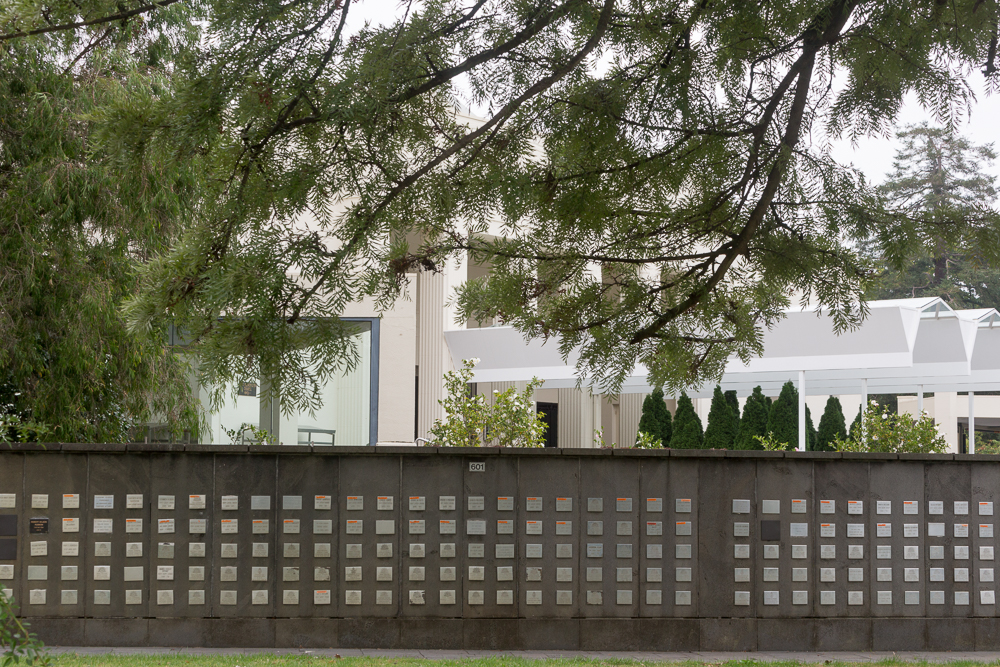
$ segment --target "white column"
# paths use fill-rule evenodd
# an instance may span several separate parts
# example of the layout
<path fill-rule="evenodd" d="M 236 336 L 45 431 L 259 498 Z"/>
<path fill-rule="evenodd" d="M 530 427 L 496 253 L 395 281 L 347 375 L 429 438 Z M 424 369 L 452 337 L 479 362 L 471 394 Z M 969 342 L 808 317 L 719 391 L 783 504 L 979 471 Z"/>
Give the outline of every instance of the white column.
<path fill-rule="evenodd" d="M 631 447 L 634 443 L 637 436 L 639 421 L 641 417 L 642 407 L 646 394 L 622 394 L 619 398 L 619 433 L 605 434 L 605 439 L 608 443 L 615 441 L 620 447 Z M 663 443 L 666 448 L 670 443 Z"/>
<path fill-rule="evenodd" d="M 917 403 L 918 411 L 918 415 L 922 417 L 924 409 L 924 396 L 923 385 L 918 386 L 918 398 Z"/>
<path fill-rule="evenodd" d="M 975 453 L 975 423 L 974 400 L 974 392 L 969 391 L 968 396 L 969 405 L 968 406 L 968 453 L 973 454 Z"/>
<path fill-rule="evenodd" d="M 861 388 L 861 408 L 862 414 L 867 410 L 868 404 L 868 391 L 867 378 L 862 379 Z"/>
<path fill-rule="evenodd" d="M 443 410 L 438 402 L 444 397 L 443 375 L 445 370 L 444 318 L 443 314 L 445 303 L 445 279 L 442 274 L 424 271 L 417 275 L 417 363 L 419 375 L 418 380 L 417 431 L 418 437 L 427 437 L 436 419 L 443 418 Z"/>
<path fill-rule="evenodd" d="M 806 447 L 806 421 L 805 384 L 805 371 L 799 371 L 798 380 L 799 385 L 798 390 L 798 451 L 805 451 Z"/>

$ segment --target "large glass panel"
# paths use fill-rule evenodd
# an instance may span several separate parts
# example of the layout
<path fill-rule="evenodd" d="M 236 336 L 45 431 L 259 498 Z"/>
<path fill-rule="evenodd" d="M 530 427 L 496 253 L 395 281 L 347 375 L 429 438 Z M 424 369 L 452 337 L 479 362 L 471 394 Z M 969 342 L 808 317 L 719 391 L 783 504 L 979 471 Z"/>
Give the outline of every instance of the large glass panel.
<path fill-rule="evenodd" d="M 280 444 L 348 445 L 361 446 L 369 444 L 371 392 L 372 331 L 370 322 L 357 322 L 358 332 L 354 337 L 359 355 L 358 362 L 352 370 L 334 375 L 321 388 L 322 406 L 313 412 L 303 411 L 288 415 L 277 413 L 276 428 L 268 429 Z M 218 444 L 237 444 L 257 441 L 247 426 L 261 428 L 260 385 L 250 384 L 242 387 L 234 399 L 232 386 L 227 387 L 225 402 L 210 415 L 211 441 Z"/>

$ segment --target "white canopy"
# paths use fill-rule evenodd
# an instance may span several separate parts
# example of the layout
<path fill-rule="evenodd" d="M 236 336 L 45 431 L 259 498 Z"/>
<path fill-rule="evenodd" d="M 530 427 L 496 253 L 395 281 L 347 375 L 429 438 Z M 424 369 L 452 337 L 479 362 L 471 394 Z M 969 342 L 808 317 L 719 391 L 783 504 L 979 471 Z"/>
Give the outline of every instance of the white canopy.
<path fill-rule="evenodd" d="M 938 297 L 869 302 L 869 315 L 859 328 L 836 335 L 830 315 L 814 308 L 789 310 L 785 318 L 763 334 L 763 354 L 746 364 L 732 358 L 721 380 L 722 388 L 746 396 L 759 384 L 768 395 L 775 395 L 786 381 L 795 380 L 802 370 L 807 374 L 806 393 L 814 395 L 859 393 L 862 381 L 867 381 L 869 391 L 880 393 L 908 393 L 922 386 L 924 391 L 975 391 L 1000 390 L 1000 315 L 993 309 L 955 311 Z M 457 367 L 463 358 L 480 358 L 474 376 L 476 382 L 524 381 L 536 376 L 544 380 L 546 388 L 576 387 L 575 352 L 564 361 L 559 353 L 557 341 L 526 340 L 510 326 L 446 331 L 445 338 Z M 623 385 L 622 393 L 649 393 L 645 368 L 639 366 Z M 709 397 L 715 383 L 687 390 L 692 397 Z"/>

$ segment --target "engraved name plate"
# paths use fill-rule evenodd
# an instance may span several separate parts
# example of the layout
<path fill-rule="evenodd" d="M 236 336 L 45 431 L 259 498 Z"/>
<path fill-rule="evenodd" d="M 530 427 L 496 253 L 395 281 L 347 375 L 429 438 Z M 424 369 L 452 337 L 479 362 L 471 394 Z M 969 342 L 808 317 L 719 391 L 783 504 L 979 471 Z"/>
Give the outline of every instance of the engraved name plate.
<path fill-rule="evenodd" d="M 439 511 L 451 511 L 456 509 L 456 496 L 439 496 Z"/>
<path fill-rule="evenodd" d="M 540 497 L 526 497 L 526 505 L 525 510 L 531 512 L 541 512 L 543 509 L 543 499 Z"/>
<path fill-rule="evenodd" d="M 394 496 L 377 496 L 377 505 L 376 509 L 380 511 L 386 511 L 393 510 L 394 504 Z"/>
<path fill-rule="evenodd" d="M 238 500 L 238 496 L 234 495 L 223 495 L 221 498 L 221 509 L 228 511 L 234 511 L 238 510 L 239 506 Z"/>
<path fill-rule="evenodd" d="M 497 498 L 497 511 L 513 511 L 514 507 L 514 498 L 511 496 L 501 496 Z"/>
<path fill-rule="evenodd" d="M 63 509 L 78 509 L 80 506 L 80 494 L 62 494 L 62 505 Z"/>
<path fill-rule="evenodd" d="M 573 499 L 566 497 L 556 497 L 556 512 L 568 512 L 572 511 L 573 505 Z"/>
<path fill-rule="evenodd" d="M 469 496 L 467 499 L 467 506 L 469 511 L 483 511 L 485 508 L 485 496 Z"/>
<path fill-rule="evenodd" d="M 424 511 L 426 507 L 426 496 L 412 496 L 408 498 L 408 509 L 411 511 Z"/>
<path fill-rule="evenodd" d="M 206 509 L 206 495 L 202 494 L 197 494 L 193 495 L 189 495 L 188 498 L 189 505 L 189 509 Z"/>
<path fill-rule="evenodd" d="M 820 514 L 835 514 L 835 509 L 836 505 L 835 500 L 820 500 Z"/>
<path fill-rule="evenodd" d="M 314 510 L 330 510 L 332 506 L 332 496 L 328 495 L 314 495 Z"/>
<path fill-rule="evenodd" d="M 298 495 L 282 495 L 282 510 L 302 510 L 302 496 Z"/>
<path fill-rule="evenodd" d="M 126 509 L 142 509 L 144 505 L 143 500 L 143 494 L 126 494 Z"/>

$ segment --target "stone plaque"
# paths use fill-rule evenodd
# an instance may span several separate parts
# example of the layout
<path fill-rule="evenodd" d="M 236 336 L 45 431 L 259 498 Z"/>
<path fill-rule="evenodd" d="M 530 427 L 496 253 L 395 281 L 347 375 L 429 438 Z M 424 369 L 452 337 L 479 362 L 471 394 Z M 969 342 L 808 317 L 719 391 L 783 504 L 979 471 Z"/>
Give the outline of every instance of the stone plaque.
<path fill-rule="evenodd" d="M 928 501 L 928 515 L 942 515 L 944 512 L 944 501 Z"/>
<path fill-rule="evenodd" d="M 470 590 L 468 594 L 468 601 L 469 605 L 483 605 L 485 600 L 485 596 L 484 591 L 480 590 Z"/>
<path fill-rule="evenodd" d="M 194 495 L 189 495 L 189 509 L 206 509 L 206 495 L 202 494 L 198 494 Z"/>
<path fill-rule="evenodd" d="M 439 496 L 439 511 L 451 511 L 456 509 L 456 500 L 455 496 Z"/>
<path fill-rule="evenodd" d="M 110 590 L 94 590 L 94 605 L 110 605 L 111 601 L 111 595 Z"/>
<path fill-rule="evenodd" d="M 331 604 L 332 596 L 330 589 L 318 589 L 314 591 L 314 605 L 327 605 Z M 298 604 L 298 597 L 296 594 L 294 603 Z"/>
<path fill-rule="evenodd" d="M 363 520 L 347 520 L 346 523 L 346 534 L 363 534 Z"/>
<path fill-rule="evenodd" d="M 142 557 L 143 551 L 143 543 L 139 542 L 133 543 L 126 543 L 126 557 Z"/>
<path fill-rule="evenodd" d="M 993 524 L 979 524 L 979 538 L 993 538 Z"/>
<path fill-rule="evenodd" d="M 456 557 L 457 553 L 456 547 L 455 543 L 440 543 L 440 557 L 445 558 L 452 558 Z"/>
<path fill-rule="evenodd" d="M 616 512 L 632 512 L 632 498 L 616 498 Z"/>
<path fill-rule="evenodd" d="M 174 577 L 174 567 L 170 565 L 158 565 L 156 568 L 156 579 L 159 581 L 173 581 Z"/>
<path fill-rule="evenodd" d="M 252 534 L 267 534 L 269 531 L 269 519 L 255 519 L 251 521 L 252 527 Z"/>
<path fill-rule="evenodd" d="M 425 568 L 422 566 L 410 566 L 408 572 L 408 581 L 425 581 Z"/>
<path fill-rule="evenodd" d="M 675 535 L 680 536 L 688 536 L 692 535 L 692 522 L 688 521 L 682 521 L 678 522 L 675 522 Z"/>
<path fill-rule="evenodd" d="M 377 496 L 377 510 L 382 511 L 389 511 L 393 510 L 394 502 L 394 496 Z"/>
<path fill-rule="evenodd" d="M 876 515 L 891 515 L 892 512 L 891 507 L 891 501 L 881 500 L 876 501 Z"/>
<path fill-rule="evenodd" d="M 587 558 L 599 558 L 603 557 L 603 543 L 587 543 Z"/>
<path fill-rule="evenodd" d="M 543 501 L 542 497 L 526 497 L 526 511 L 531 512 L 541 512 L 543 509 Z"/>
<path fill-rule="evenodd" d="M 820 559 L 836 559 L 836 545 L 825 544 L 820 546 Z"/>
<path fill-rule="evenodd" d="M 513 568 L 510 566 L 499 566 L 496 568 L 497 576 L 497 581 L 513 581 Z"/>
<path fill-rule="evenodd" d="M 603 521 L 587 521 L 587 534 L 591 536 L 599 536 L 603 535 Z"/>
<path fill-rule="evenodd" d="M 805 514 L 807 511 L 807 501 L 804 499 L 791 499 L 791 514 Z"/>
<path fill-rule="evenodd" d="M 832 523 L 820 523 L 820 537 L 827 538 L 832 538 L 836 537 L 836 524 Z"/>
<path fill-rule="evenodd" d="M 109 518 L 95 518 L 93 522 L 93 532 L 96 534 L 111 534 L 113 531 L 113 519 Z"/>
<path fill-rule="evenodd" d="M 205 590 L 189 590 L 188 595 L 188 605 L 205 605 Z"/>
<path fill-rule="evenodd" d="M 124 581 L 142 581 L 144 578 L 144 568 L 141 566 L 129 566 L 124 568 Z"/>
<path fill-rule="evenodd" d="M 556 497 L 556 512 L 571 512 L 573 508 L 573 499 L 565 497 Z"/>
<path fill-rule="evenodd" d="M 616 544 L 616 558 L 632 558 L 633 554 L 632 549 L 632 543 L 624 544 L 618 543 L 620 544 Z"/>
<path fill-rule="evenodd" d="M 764 591 L 764 605 L 775 606 L 779 604 L 779 591 Z"/>
<path fill-rule="evenodd" d="M 332 535 L 333 519 L 313 519 L 313 533 L 317 535 Z"/>
<path fill-rule="evenodd" d="M 750 514 L 751 501 L 747 499 L 733 499 L 732 504 L 732 514 Z"/>
<path fill-rule="evenodd" d="M 485 510 L 485 496 L 469 496 L 467 499 L 467 503 L 468 511 L 481 511 Z"/>
<path fill-rule="evenodd" d="M 271 500 L 270 496 L 251 496 L 251 510 L 268 511 L 271 507 Z"/>
<path fill-rule="evenodd" d="M 29 581 L 40 580 L 44 581 L 48 579 L 48 570 L 47 566 L 41 565 L 29 565 L 27 569 L 27 578 Z M 95 572 L 95 580 L 96 578 L 96 570 Z"/>
<path fill-rule="evenodd" d="M 300 534 L 301 528 L 301 524 L 299 519 L 284 519 L 282 522 L 282 529 L 284 534 Z"/>
<path fill-rule="evenodd" d="M 603 512 L 603 498 L 588 498 L 588 512 Z"/>
<path fill-rule="evenodd" d="M 111 542 L 95 542 L 95 557 L 111 557 Z"/>
<path fill-rule="evenodd" d="M 302 496 L 298 495 L 282 495 L 282 509 L 287 510 L 302 510 Z"/>
<path fill-rule="evenodd" d="M 621 536 L 630 536 L 633 534 L 631 521 L 616 521 L 616 535 Z M 682 522 L 678 522 L 678 526 Z"/>
<path fill-rule="evenodd" d="M 206 557 L 206 547 L 205 543 L 189 543 L 189 557 Z"/>
<path fill-rule="evenodd" d="M 526 593 L 526 605 L 542 605 L 542 591 L 538 590 L 527 590 Z"/>
<path fill-rule="evenodd" d="M 497 520 L 497 535 L 512 535 L 514 531 L 513 528 L 513 520 Z"/>
<path fill-rule="evenodd" d="M 739 559 L 746 559 L 750 558 L 750 545 L 746 544 L 735 544 L 734 547 L 734 558 Z M 765 545 L 770 547 L 774 547 L 776 552 L 777 545 Z"/>
<path fill-rule="evenodd" d="M 364 500 L 363 496 L 347 496 L 346 501 L 346 509 L 349 511 L 363 511 L 364 507 Z"/>
<path fill-rule="evenodd" d="M 891 545 L 876 545 L 876 559 L 882 560 L 891 559 Z"/>
<path fill-rule="evenodd" d="M 282 567 L 282 581 L 287 582 L 294 582 L 300 580 L 300 569 L 297 567 Z"/>
<path fill-rule="evenodd" d="M 221 558 L 229 558 L 234 559 L 238 557 L 238 545 L 235 543 L 223 543 L 221 546 Z"/>
<path fill-rule="evenodd" d="M 424 511 L 426 507 L 426 496 L 412 496 L 407 500 L 409 500 L 408 509 L 411 511 Z"/>
<path fill-rule="evenodd" d="M 792 545 L 792 549 L 791 554 L 792 559 L 807 559 L 807 545 Z"/>
<path fill-rule="evenodd" d="M 859 515 L 863 514 L 863 501 L 853 500 L 847 502 L 847 513 L 850 515 Z"/>
<path fill-rule="evenodd" d="M 808 537 L 808 523 L 790 523 L 790 537 Z"/>
<path fill-rule="evenodd" d="M 439 569 L 439 577 L 440 581 L 455 581 L 457 572 L 456 567 L 452 566 L 440 566 Z"/>
<path fill-rule="evenodd" d="M 114 495 L 94 495 L 94 509 L 114 509 Z M 46 508 L 47 506 L 47 495 L 46 497 Z"/>
<path fill-rule="evenodd" d="M 221 497 L 221 509 L 227 511 L 234 511 L 238 510 L 239 505 L 238 500 L 238 496 L 234 495 L 225 495 Z"/>
<path fill-rule="evenodd" d="M 283 544 L 283 556 L 286 558 L 296 558 L 300 557 L 300 543 L 296 542 L 288 542 Z"/>
<path fill-rule="evenodd" d="M 142 518 L 125 518 L 125 533 L 142 533 Z"/>
<path fill-rule="evenodd" d="M 526 558 L 533 559 L 538 559 L 542 558 L 542 553 L 543 553 L 541 544 L 526 544 Z"/>
<path fill-rule="evenodd" d="M 880 538 L 886 538 L 891 537 L 892 533 L 890 523 L 877 523 L 876 526 L 876 536 Z"/>
<path fill-rule="evenodd" d="M 252 544 L 252 558 L 267 558 L 269 554 L 269 544 L 266 542 L 256 542 Z"/>
<path fill-rule="evenodd" d="M 953 513 L 956 515 L 968 515 L 969 511 L 969 505 L 968 501 L 954 501 L 953 506 Z"/>
<path fill-rule="evenodd" d="M 409 604 L 414 605 L 425 605 L 425 590 L 410 590 L 409 593 Z"/>
<path fill-rule="evenodd" d="M 855 545 L 851 544 L 853 545 L 848 545 L 848 559 L 864 559 L 864 545 Z"/>
<path fill-rule="evenodd" d="M 78 509 L 80 506 L 80 494 L 62 494 L 62 505 L 63 509 Z"/>
<path fill-rule="evenodd" d="M 408 534 L 415 535 L 421 535 L 425 534 L 426 530 L 426 525 L 425 520 L 409 520 L 408 525 Z"/>
<path fill-rule="evenodd" d="M 820 514 L 835 514 L 835 510 L 836 504 L 835 500 L 820 500 Z"/>
<path fill-rule="evenodd" d="M 780 514 L 780 500 L 762 500 L 762 505 L 761 514 Z"/>
<path fill-rule="evenodd" d="M 734 522 L 733 537 L 749 537 L 749 530 L 750 530 L 748 522 Z"/>
<path fill-rule="evenodd" d="M 734 591 L 734 605 L 739 606 L 750 606 L 750 591 Z"/>
<path fill-rule="evenodd" d="M 944 559 L 944 546 L 937 545 L 933 545 L 929 547 L 929 559 L 934 560 L 940 560 Z"/>
<path fill-rule="evenodd" d="M 64 605 L 73 605 L 78 604 L 78 590 L 62 590 L 61 592 L 60 603 Z"/>
<path fill-rule="evenodd" d="M 346 558 L 351 559 L 362 559 L 362 544 L 346 544 Z"/>
<path fill-rule="evenodd" d="M 864 568 L 848 568 L 848 582 L 864 582 Z"/>
<path fill-rule="evenodd" d="M 919 503 L 916 501 L 903 501 L 903 515 L 917 515 L 919 512 Z"/>
<path fill-rule="evenodd" d="M 573 545 L 570 543 L 560 543 L 556 545 L 556 558 L 572 558 L 572 553 Z"/>
<path fill-rule="evenodd" d="M 235 606 L 237 603 L 237 591 L 233 590 L 221 590 L 220 593 L 220 604 L 224 606 Z"/>
<path fill-rule="evenodd" d="M 62 542 L 61 555 L 65 557 L 74 557 L 79 556 L 79 543 L 74 541 Z"/>
<path fill-rule="evenodd" d="M 362 567 L 358 566 L 349 566 L 345 568 L 345 581 L 349 582 L 353 582 L 362 581 L 363 574 Z"/>
<path fill-rule="evenodd" d="M 188 577 L 189 581 L 205 581 L 205 566 L 188 566 Z"/>
<path fill-rule="evenodd" d="M 988 502 L 978 502 L 978 514 L 981 516 L 993 516 L 993 502 L 992 501 Z"/>
<path fill-rule="evenodd" d="M 646 521 L 646 536 L 663 536 L 662 522 L 656 521 Z"/>
<path fill-rule="evenodd" d="M 314 495 L 314 510 L 330 510 L 332 506 L 332 496 L 328 495 Z"/>
<path fill-rule="evenodd" d="M 919 524 L 903 524 L 903 534 L 904 538 L 919 538 Z"/>
<path fill-rule="evenodd" d="M 958 537 L 967 538 L 969 535 L 968 524 L 961 524 L 955 523 L 953 529 L 954 527 L 954 537 Z"/>
<path fill-rule="evenodd" d="M 457 520 L 451 519 L 439 520 L 439 535 L 453 535 L 457 533 Z"/>
<path fill-rule="evenodd" d="M 692 544 L 675 544 L 675 558 L 680 559 L 692 559 Z M 662 558 L 662 545 L 647 545 L 647 558 Z M 656 547 L 654 552 L 651 556 L 650 551 L 651 547 Z"/>
<path fill-rule="evenodd" d="M 394 528 L 395 526 L 395 521 L 391 519 L 389 520 L 376 520 L 375 524 L 375 535 L 393 535 L 395 532 Z"/>
<path fill-rule="evenodd" d="M 481 543 L 472 543 L 468 545 L 468 558 L 485 558 L 485 545 Z"/>
<path fill-rule="evenodd" d="M 942 521 L 942 523 L 934 522 L 936 523 L 927 523 L 927 537 L 945 537 L 945 525 Z"/>
<path fill-rule="evenodd" d="M 466 535 L 486 535 L 486 520 L 469 520 L 467 523 L 467 528 Z"/>
<path fill-rule="evenodd" d="M 175 519 L 157 519 L 157 530 L 158 534 L 171 534 L 175 533 Z"/>
<path fill-rule="evenodd" d="M 515 556 L 515 544 L 497 544 L 495 547 L 495 557 L 498 559 L 513 559 Z"/>
<path fill-rule="evenodd" d="M 189 519 L 189 534 L 205 534 L 207 531 L 207 519 Z"/>
<path fill-rule="evenodd" d="M 497 511 L 514 511 L 514 498 L 510 496 L 501 496 L 497 498 Z"/>
<path fill-rule="evenodd" d="M 863 538 L 865 533 L 864 528 L 864 524 L 853 524 L 849 523 L 847 526 L 847 537 L 852 538 Z"/>
<path fill-rule="evenodd" d="M 221 534 L 238 534 L 238 519 L 221 519 Z"/>
<path fill-rule="evenodd" d="M 144 507 L 143 498 L 143 494 L 126 494 L 126 509 L 141 509 Z"/>
<path fill-rule="evenodd" d="M 32 541 L 30 544 L 30 556 L 47 556 L 48 552 L 48 543 L 44 541 Z"/>
<path fill-rule="evenodd" d="M 907 545 L 903 547 L 903 556 L 904 560 L 915 560 L 919 558 L 919 547 Z"/>
<path fill-rule="evenodd" d="M 792 582 L 808 582 L 808 568 L 792 568 Z"/>

